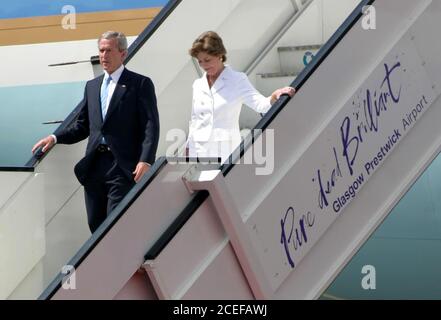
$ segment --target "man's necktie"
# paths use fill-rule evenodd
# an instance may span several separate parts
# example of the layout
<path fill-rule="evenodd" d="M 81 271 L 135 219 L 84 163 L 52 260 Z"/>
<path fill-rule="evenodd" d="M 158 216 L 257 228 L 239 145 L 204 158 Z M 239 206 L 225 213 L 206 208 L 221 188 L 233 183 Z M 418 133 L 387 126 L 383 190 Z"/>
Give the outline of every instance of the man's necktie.
<path fill-rule="evenodd" d="M 107 101 L 109 89 L 109 85 L 112 79 L 109 75 L 107 78 L 105 78 L 101 86 L 101 101 L 102 117 L 104 121 L 106 115 L 107 109 Z"/>
<path fill-rule="evenodd" d="M 101 102 L 102 116 L 104 122 L 107 110 L 107 101 L 109 89 L 109 85 L 112 79 L 110 76 L 106 78 L 105 78 L 101 86 Z M 101 142 L 102 144 L 106 144 L 104 137 L 102 137 Z"/>

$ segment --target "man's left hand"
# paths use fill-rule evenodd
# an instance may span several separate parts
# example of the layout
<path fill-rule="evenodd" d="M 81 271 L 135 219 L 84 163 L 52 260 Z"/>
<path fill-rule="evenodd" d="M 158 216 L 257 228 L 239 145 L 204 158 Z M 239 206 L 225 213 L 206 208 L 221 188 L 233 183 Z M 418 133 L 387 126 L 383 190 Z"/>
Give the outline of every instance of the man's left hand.
<path fill-rule="evenodd" d="M 135 183 L 138 183 L 144 174 L 149 171 L 150 167 L 151 167 L 150 164 L 149 164 L 145 162 L 139 162 L 136 167 L 134 173 L 133 171 Z"/>

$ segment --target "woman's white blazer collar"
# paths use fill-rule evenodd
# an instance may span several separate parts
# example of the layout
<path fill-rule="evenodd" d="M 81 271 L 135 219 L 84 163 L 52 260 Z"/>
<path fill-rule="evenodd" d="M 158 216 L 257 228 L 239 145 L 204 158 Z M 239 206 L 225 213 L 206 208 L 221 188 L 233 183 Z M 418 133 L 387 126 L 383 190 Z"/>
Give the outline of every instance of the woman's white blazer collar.
<path fill-rule="evenodd" d="M 229 80 L 234 76 L 234 72 L 233 71 L 229 65 L 225 65 L 224 69 L 216 80 L 211 89 L 209 88 L 206 71 L 203 75 L 199 80 L 200 87 L 202 91 L 208 94 L 214 94 L 218 92 L 223 89 L 228 81 Z"/>

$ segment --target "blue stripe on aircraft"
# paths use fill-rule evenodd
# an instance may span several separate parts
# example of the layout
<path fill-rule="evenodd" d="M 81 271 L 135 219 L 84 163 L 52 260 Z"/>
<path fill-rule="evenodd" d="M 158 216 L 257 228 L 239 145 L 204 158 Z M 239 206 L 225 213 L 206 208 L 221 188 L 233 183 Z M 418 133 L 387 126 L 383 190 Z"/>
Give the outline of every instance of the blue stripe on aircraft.
<path fill-rule="evenodd" d="M 0 0 L 1 7 L 0 12 L 0 19 L 21 18 L 39 16 L 61 15 L 63 14 L 62 10 L 64 6 L 69 5 L 73 6 L 77 13 L 92 12 L 106 11 L 155 7 L 162 7 L 169 1 L 165 0 L 96 0 L 28 0 L 22 1 Z"/>

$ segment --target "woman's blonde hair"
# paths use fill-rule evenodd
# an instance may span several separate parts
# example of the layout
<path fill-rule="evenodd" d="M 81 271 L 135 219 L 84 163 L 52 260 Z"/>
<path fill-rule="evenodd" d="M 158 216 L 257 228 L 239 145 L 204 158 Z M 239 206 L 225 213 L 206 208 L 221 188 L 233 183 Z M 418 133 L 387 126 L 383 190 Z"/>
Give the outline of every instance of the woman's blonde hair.
<path fill-rule="evenodd" d="M 222 62 L 225 62 L 227 59 L 226 54 L 226 50 L 223 44 L 222 38 L 214 31 L 208 31 L 203 33 L 194 41 L 189 53 L 192 57 L 197 58 L 197 55 L 201 52 L 211 55 L 216 56 L 221 56 Z"/>

